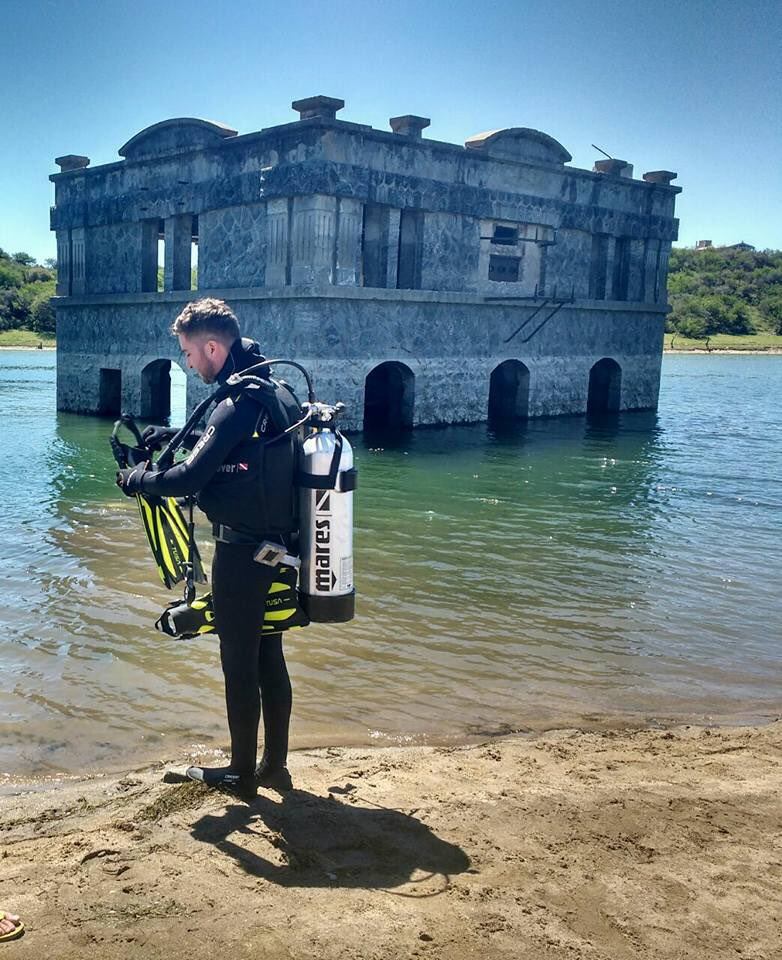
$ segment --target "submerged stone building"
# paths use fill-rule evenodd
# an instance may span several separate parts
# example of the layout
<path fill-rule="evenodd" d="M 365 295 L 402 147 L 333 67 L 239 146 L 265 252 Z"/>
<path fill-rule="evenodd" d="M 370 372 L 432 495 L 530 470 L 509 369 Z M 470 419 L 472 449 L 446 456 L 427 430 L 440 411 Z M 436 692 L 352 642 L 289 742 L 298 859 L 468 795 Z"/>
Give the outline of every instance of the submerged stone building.
<path fill-rule="evenodd" d="M 312 369 L 320 397 L 347 403 L 346 426 L 418 425 L 656 407 L 658 397 L 669 251 L 676 234 L 674 172 L 654 171 L 634 180 L 631 164 L 603 159 L 590 171 L 567 167 L 571 155 L 551 136 L 526 128 L 503 129 L 472 137 L 462 146 L 422 138 L 429 119 L 407 115 L 390 119 L 390 132 L 336 119 L 344 101 L 320 96 L 292 103 L 300 120 L 242 135 L 224 125 L 197 119 L 171 119 L 146 128 L 120 148 L 121 161 L 92 168 L 86 156 L 60 156 L 51 221 L 58 242 L 58 407 L 63 410 L 160 418 L 169 412 L 169 365 L 181 357 L 168 328 L 184 302 L 197 296 L 216 295 L 234 306 L 246 334 L 259 340 L 268 356 L 292 357 Z M 188 407 L 204 396 L 204 386 L 188 378 Z"/>

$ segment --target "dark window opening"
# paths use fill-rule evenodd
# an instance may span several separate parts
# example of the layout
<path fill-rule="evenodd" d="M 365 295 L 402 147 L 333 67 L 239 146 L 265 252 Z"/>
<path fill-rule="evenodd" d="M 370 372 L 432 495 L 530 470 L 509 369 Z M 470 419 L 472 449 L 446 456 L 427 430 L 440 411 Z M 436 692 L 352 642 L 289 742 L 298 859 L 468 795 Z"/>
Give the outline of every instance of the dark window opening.
<path fill-rule="evenodd" d="M 518 242 L 519 236 L 519 232 L 518 228 L 499 225 L 495 225 L 491 242 L 494 244 L 507 245 L 514 245 Z"/>
<path fill-rule="evenodd" d="M 144 419 L 158 421 L 166 419 L 170 416 L 171 408 L 171 380 L 170 376 L 171 360 L 161 359 L 153 362 L 144 367 L 141 373 L 141 393 L 140 416 Z"/>
<path fill-rule="evenodd" d="M 389 213 L 388 208 L 373 204 L 367 204 L 364 208 L 363 230 L 362 237 L 362 266 L 363 286 L 368 287 L 376 287 L 383 288 L 387 286 L 388 246 L 388 229 Z"/>
<path fill-rule="evenodd" d="M 516 360 L 507 360 L 498 365 L 491 373 L 488 412 L 489 422 L 504 422 L 528 418 L 530 371 L 524 364 Z"/>
<path fill-rule="evenodd" d="M 615 247 L 613 281 L 613 300 L 627 301 L 628 295 L 629 265 L 630 259 L 630 239 L 625 237 L 616 238 Z"/>
<path fill-rule="evenodd" d="M 100 368 L 98 408 L 98 414 L 116 416 L 121 413 L 121 373 L 120 369 Z"/>
<path fill-rule="evenodd" d="M 591 299 L 602 300 L 606 295 L 606 278 L 608 243 L 608 234 L 597 234 L 592 236 L 592 242 L 590 272 L 589 295 Z"/>
<path fill-rule="evenodd" d="M 381 364 L 370 372 L 365 381 L 364 415 L 363 426 L 366 431 L 395 431 L 413 428 L 415 390 L 413 372 L 405 365 L 396 361 L 388 361 Z"/>
<path fill-rule="evenodd" d="M 503 282 L 519 282 L 520 257 L 508 257 L 504 256 L 490 255 L 489 262 L 489 280 Z"/>
<path fill-rule="evenodd" d="M 423 226 L 424 222 L 423 211 L 405 209 L 401 211 L 400 222 L 399 253 L 397 287 L 401 289 L 420 289 L 421 282 L 423 236 Z"/>
<path fill-rule="evenodd" d="M 610 358 L 603 358 L 590 369 L 589 379 L 587 413 L 591 415 L 598 415 L 617 412 L 620 408 L 621 388 L 621 367 L 616 361 Z"/>

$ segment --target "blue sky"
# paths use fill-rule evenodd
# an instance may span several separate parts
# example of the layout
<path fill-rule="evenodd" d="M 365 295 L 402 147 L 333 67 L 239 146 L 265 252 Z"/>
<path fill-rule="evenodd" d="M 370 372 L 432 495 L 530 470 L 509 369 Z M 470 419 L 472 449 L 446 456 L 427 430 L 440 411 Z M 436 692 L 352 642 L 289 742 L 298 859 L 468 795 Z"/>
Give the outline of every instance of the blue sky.
<path fill-rule="evenodd" d="M 557 138 L 573 154 L 573 165 L 590 169 L 598 155 L 591 143 L 635 165 L 635 175 L 662 168 L 679 172 L 680 244 L 692 245 L 698 238 L 723 243 L 745 240 L 759 247 L 782 248 L 782 2 L 778 0 L 454 0 L 382 0 L 270 3 L 265 0 L 154 0 L 1 0 L 0 98 L 4 134 L 0 139 L 0 247 L 12 252 L 24 250 L 41 259 L 55 255 L 55 243 L 47 228 L 55 155 L 88 154 L 93 165 L 118 160 L 117 149 L 142 128 L 169 117 L 194 116 L 223 121 L 244 133 L 296 119 L 290 101 L 318 93 L 345 99 L 340 118 L 388 129 L 388 117 L 409 113 L 431 117 L 430 138 L 460 143 L 476 132 L 507 126 L 535 127 Z"/>

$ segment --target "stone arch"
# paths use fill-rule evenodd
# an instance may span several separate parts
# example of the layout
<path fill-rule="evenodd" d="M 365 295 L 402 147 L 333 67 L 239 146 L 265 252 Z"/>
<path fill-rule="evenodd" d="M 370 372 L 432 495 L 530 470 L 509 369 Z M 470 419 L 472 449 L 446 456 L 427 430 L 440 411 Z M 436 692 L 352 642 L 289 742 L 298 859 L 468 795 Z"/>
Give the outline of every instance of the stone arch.
<path fill-rule="evenodd" d="M 145 365 L 141 372 L 140 399 L 140 418 L 155 422 L 170 419 L 172 408 L 172 361 L 168 359 L 157 359 Z M 184 397 L 176 405 L 184 409 Z"/>
<path fill-rule="evenodd" d="M 370 371 L 365 380 L 363 425 L 365 429 L 411 429 L 413 424 L 415 397 L 415 377 L 413 371 L 403 363 L 396 361 L 384 361 Z"/>
<path fill-rule="evenodd" d="M 530 371 L 524 363 L 513 358 L 500 363 L 491 373 L 488 406 L 488 420 L 493 421 L 505 421 L 525 419 L 529 416 L 529 395 Z"/>
<path fill-rule="evenodd" d="M 603 358 L 592 366 L 589 376 L 587 407 L 587 414 L 601 414 L 619 411 L 620 407 L 622 370 L 618 362 L 610 358 Z"/>

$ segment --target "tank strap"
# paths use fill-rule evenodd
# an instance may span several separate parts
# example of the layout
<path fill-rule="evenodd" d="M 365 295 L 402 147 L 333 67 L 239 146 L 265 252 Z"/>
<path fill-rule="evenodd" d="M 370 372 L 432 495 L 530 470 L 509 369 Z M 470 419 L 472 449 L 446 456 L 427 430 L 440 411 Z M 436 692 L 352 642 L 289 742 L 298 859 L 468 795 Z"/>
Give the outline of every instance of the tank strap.
<path fill-rule="evenodd" d="M 339 466 L 343 445 L 343 438 L 338 429 L 334 431 L 335 441 L 335 446 L 328 475 L 316 475 L 299 472 L 294 481 L 297 486 L 307 489 L 323 490 L 327 489 L 332 490 L 336 489 Z"/>

